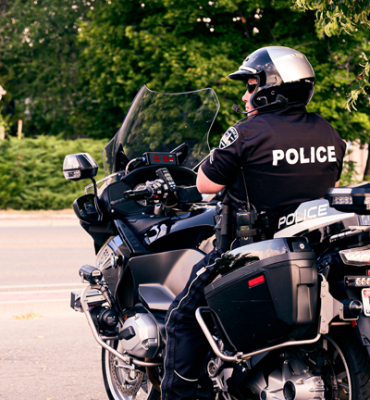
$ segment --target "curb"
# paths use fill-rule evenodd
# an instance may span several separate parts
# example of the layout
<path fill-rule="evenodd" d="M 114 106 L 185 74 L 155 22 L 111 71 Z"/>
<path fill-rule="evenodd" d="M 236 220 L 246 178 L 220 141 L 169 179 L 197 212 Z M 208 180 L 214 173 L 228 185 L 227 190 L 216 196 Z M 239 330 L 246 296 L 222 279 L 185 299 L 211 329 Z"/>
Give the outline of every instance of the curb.
<path fill-rule="evenodd" d="M 32 313 L 44 316 L 49 315 L 69 314 L 75 312 L 70 307 L 70 294 L 72 290 L 80 290 L 86 287 L 87 284 L 79 284 L 74 283 L 72 284 L 48 285 L 0 286 L 0 318 L 31 314 Z"/>

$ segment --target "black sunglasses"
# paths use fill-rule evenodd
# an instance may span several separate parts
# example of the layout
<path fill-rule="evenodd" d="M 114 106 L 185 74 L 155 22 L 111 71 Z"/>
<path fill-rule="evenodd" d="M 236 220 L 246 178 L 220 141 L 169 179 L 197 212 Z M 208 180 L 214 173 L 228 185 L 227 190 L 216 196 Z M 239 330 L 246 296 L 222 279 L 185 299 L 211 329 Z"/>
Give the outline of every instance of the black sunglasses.
<path fill-rule="evenodd" d="M 251 84 L 248 82 L 246 86 L 247 88 L 248 93 L 252 94 L 253 93 L 257 86 L 257 84 Z"/>

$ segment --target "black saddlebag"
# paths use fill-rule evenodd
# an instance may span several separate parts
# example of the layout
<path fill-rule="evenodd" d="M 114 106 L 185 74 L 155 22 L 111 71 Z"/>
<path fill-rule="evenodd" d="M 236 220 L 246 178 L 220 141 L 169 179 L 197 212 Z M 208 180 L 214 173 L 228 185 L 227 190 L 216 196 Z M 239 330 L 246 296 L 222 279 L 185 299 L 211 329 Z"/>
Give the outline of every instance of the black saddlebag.
<path fill-rule="evenodd" d="M 208 304 L 218 316 L 228 337 L 229 341 L 237 351 L 248 352 L 281 343 L 290 339 L 297 339 L 305 335 L 315 320 L 318 286 L 316 263 L 316 256 L 310 247 L 305 238 L 285 238 L 265 241 L 244 246 L 225 254 L 220 263 L 216 267 L 221 272 L 205 289 L 205 296 Z"/>

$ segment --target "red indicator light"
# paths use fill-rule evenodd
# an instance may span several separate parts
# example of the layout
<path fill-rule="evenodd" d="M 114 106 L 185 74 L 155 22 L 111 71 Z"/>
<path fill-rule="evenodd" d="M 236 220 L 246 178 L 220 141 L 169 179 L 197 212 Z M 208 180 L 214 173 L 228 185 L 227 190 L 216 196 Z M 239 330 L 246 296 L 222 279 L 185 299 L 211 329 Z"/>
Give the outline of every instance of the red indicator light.
<path fill-rule="evenodd" d="M 367 270 L 367 276 L 370 276 L 370 270 Z"/>
<path fill-rule="evenodd" d="M 363 290 L 363 293 L 364 297 L 370 297 L 370 290 Z"/>
<path fill-rule="evenodd" d="M 173 162 L 174 161 L 173 157 L 170 156 L 169 159 L 170 162 Z"/>
<path fill-rule="evenodd" d="M 164 162 L 168 162 L 168 156 L 163 156 L 163 160 Z"/>
<path fill-rule="evenodd" d="M 154 161 L 156 162 L 160 162 L 159 156 L 154 156 Z"/>
<path fill-rule="evenodd" d="M 351 321 L 351 325 L 353 328 L 357 326 L 357 322 L 353 320 Z"/>
<path fill-rule="evenodd" d="M 248 285 L 250 288 L 255 286 L 257 285 L 265 282 L 265 279 L 263 275 L 260 276 L 249 281 L 248 280 Z"/>

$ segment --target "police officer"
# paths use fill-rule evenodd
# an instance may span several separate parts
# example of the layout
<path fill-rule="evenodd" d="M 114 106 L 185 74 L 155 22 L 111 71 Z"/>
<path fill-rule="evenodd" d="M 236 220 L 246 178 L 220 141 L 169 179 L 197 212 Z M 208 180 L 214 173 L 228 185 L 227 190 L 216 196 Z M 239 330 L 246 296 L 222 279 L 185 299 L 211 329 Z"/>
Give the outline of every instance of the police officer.
<path fill-rule="evenodd" d="M 266 47 L 249 54 L 237 71 L 229 75 L 229 79 L 245 81 L 248 88 L 242 99 L 245 104 L 245 114 L 249 114 L 249 118 L 229 128 L 223 136 L 217 149 L 213 150 L 198 172 L 197 186 L 200 193 L 216 193 L 226 187 L 228 193 L 224 202 L 230 206 L 232 211 L 232 221 L 235 225 L 236 212 L 246 197 L 258 212 L 265 211 L 274 222 L 279 215 L 303 202 L 323 197 L 328 188 L 338 185 L 346 146 L 332 126 L 322 117 L 314 113 L 308 113 L 305 107 L 312 98 L 314 91 L 314 70 L 303 53 L 286 47 Z M 195 399 L 199 376 L 208 350 L 207 342 L 195 318 L 195 309 L 206 304 L 203 292 L 208 277 L 214 265 L 227 249 L 217 244 L 215 249 L 194 267 L 190 278 L 182 293 L 174 300 L 167 315 L 166 330 L 167 338 L 164 375 L 162 383 L 162 398 L 166 400 L 175 399 Z M 231 229 L 231 240 L 235 231 Z"/>

